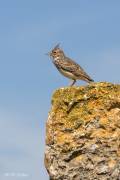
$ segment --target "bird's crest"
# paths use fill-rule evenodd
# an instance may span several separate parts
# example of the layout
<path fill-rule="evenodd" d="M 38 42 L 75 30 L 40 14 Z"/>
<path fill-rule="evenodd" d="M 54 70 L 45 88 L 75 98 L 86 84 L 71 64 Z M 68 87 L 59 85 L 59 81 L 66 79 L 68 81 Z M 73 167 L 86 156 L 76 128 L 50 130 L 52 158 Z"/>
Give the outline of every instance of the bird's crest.
<path fill-rule="evenodd" d="M 60 47 L 60 43 L 59 43 L 52 49 L 58 49 Z"/>

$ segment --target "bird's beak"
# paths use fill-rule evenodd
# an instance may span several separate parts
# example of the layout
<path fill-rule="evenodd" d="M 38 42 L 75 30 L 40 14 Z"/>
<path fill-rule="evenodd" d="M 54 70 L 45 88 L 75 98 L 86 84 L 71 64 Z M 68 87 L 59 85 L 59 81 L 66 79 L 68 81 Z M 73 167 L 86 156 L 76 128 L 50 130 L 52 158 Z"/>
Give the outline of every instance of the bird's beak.
<path fill-rule="evenodd" d="M 51 56 L 51 52 L 49 52 L 44 55 Z"/>

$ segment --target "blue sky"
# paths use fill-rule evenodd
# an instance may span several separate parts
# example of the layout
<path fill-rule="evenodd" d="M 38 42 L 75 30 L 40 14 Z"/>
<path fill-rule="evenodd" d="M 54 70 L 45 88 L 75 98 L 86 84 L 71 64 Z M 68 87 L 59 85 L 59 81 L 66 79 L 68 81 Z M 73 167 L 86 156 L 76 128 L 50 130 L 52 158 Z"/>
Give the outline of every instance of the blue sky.
<path fill-rule="evenodd" d="M 38 1 L 24 0 L 1 0 L 0 3 L 0 180 L 26 179 L 33 180 L 41 179 L 48 180 L 48 177 L 43 163 L 44 155 L 45 133 L 45 125 L 50 107 L 51 97 L 55 89 L 69 85 L 69 80 L 60 75 L 51 62 L 51 61 L 45 54 L 58 43 L 60 43 L 66 54 L 77 61 L 95 81 L 108 81 L 114 83 L 120 83 L 120 69 L 119 71 L 120 64 L 120 1 L 106 0 L 91 0 L 67 1 L 63 0 L 59 1 L 51 0 Z M 86 83 L 79 81 L 76 85 L 83 85 Z"/>

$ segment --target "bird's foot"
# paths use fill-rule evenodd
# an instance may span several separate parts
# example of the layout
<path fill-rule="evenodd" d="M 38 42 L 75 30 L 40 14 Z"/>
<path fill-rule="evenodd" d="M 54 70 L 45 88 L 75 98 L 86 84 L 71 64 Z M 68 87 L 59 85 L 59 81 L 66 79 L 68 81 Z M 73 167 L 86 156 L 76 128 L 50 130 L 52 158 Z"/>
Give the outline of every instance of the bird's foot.
<path fill-rule="evenodd" d="M 72 80 L 72 83 L 70 83 L 70 86 L 73 86 L 76 82 L 76 80 Z"/>

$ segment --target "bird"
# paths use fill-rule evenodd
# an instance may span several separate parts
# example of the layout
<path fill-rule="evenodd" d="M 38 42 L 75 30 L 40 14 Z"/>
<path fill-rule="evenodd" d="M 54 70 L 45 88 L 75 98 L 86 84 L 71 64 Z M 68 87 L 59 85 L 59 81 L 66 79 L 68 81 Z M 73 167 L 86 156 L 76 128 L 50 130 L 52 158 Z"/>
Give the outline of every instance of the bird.
<path fill-rule="evenodd" d="M 60 73 L 71 80 L 72 80 L 72 83 L 70 83 L 70 86 L 73 86 L 76 82 L 78 80 L 82 80 L 87 82 L 88 83 L 94 82 L 94 81 L 84 70 L 81 66 L 71 59 L 65 55 L 64 51 L 60 48 L 60 44 L 57 44 L 51 51 L 46 54 L 51 58 L 53 63 L 56 67 Z"/>

